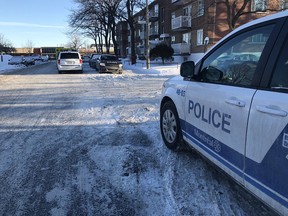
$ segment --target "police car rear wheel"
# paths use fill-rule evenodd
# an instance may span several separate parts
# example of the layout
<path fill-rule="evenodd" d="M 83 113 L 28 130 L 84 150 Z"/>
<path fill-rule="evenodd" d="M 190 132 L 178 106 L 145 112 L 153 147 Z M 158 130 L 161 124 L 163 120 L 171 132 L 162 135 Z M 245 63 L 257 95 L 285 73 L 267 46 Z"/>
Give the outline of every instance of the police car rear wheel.
<path fill-rule="evenodd" d="M 161 134 L 165 144 L 168 148 L 173 150 L 177 150 L 180 148 L 181 144 L 182 137 L 180 127 L 179 119 L 177 111 L 175 106 L 172 101 L 167 101 L 164 105 L 161 110 L 160 123 L 161 130 Z"/>

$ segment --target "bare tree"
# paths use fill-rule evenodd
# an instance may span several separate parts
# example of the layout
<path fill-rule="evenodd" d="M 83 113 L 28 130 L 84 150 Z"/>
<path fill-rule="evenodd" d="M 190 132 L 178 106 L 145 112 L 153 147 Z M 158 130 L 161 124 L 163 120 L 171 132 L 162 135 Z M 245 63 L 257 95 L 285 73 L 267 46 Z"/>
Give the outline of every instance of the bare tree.
<path fill-rule="evenodd" d="M 26 48 L 25 46 L 26 50 L 26 53 L 30 55 L 32 52 L 33 54 L 33 49 L 34 45 L 32 41 L 30 40 L 28 40 L 26 44 Z"/>
<path fill-rule="evenodd" d="M 69 36 L 70 40 L 68 44 L 69 47 L 74 50 L 78 50 L 83 44 L 83 41 L 80 35 L 76 33 L 73 33 Z"/>
<path fill-rule="evenodd" d="M 131 58 L 130 56 L 131 64 L 135 64 L 136 62 L 136 55 L 135 36 L 135 26 L 137 23 L 137 21 L 133 19 L 136 12 L 136 10 L 143 9 L 146 5 L 140 0 L 125 0 L 123 1 L 122 2 L 122 7 L 120 7 L 120 10 L 119 15 L 123 21 L 124 20 L 127 21 L 128 24 L 130 29 L 130 38 Z"/>
<path fill-rule="evenodd" d="M 83 34 L 93 39 L 95 43 L 96 50 L 102 52 L 103 40 L 108 52 L 111 52 L 109 50 L 111 42 L 113 43 L 114 49 L 116 52 L 118 49 L 118 44 L 116 38 L 116 26 L 118 21 L 123 20 L 127 21 L 130 28 L 131 46 L 131 63 L 136 64 L 135 30 L 135 22 L 134 17 L 135 11 L 143 6 L 142 0 L 105 0 L 107 1 L 99 0 L 74 0 L 78 5 L 77 9 L 73 10 L 70 16 L 70 20 L 69 24 L 75 31 L 79 31 Z"/>
<path fill-rule="evenodd" d="M 110 51 L 111 41 L 113 42 L 114 48 L 117 51 L 116 30 L 117 14 L 119 5 L 122 0 L 110 0 L 106 1 L 96 0 L 74 0 L 74 2 L 78 4 L 79 7 L 75 10 L 73 10 L 70 16 L 70 25 L 75 31 L 79 31 L 83 34 L 93 39 L 95 43 L 95 47 L 98 52 L 103 52 L 102 47 L 104 43 L 108 54 Z"/>
<path fill-rule="evenodd" d="M 96 6 L 97 0 L 74 0 L 74 2 L 78 5 L 77 9 L 73 10 L 72 11 L 71 15 L 68 17 L 70 18 L 69 25 L 72 27 L 74 32 L 80 32 L 84 35 L 93 39 L 94 43 L 95 43 L 96 51 L 98 52 L 102 51 L 96 46 L 102 42 L 101 35 L 102 37 L 102 26 L 98 19 L 98 14 L 96 8 Z"/>
<path fill-rule="evenodd" d="M 3 34 L 0 33 L 0 53 L 4 53 L 15 52 L 16 50 L 13 46 L 10 41 L 6 40 Z"/>

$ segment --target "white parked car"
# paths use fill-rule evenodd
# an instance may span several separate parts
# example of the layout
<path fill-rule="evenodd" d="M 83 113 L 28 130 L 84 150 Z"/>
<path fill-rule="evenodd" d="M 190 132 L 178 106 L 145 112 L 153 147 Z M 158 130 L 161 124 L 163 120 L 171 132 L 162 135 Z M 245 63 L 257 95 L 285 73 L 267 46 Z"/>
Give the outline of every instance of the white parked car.
<path fill-rule="evenodd" d="M 220 41 L 214 46 L 197 62 L 184 62 L 181 66 L 180 72 L 181 76 L 174 77 L 163 84 L 162 97 L 160 108 L 160 125 L 162 137 L 167 147 L 174 150 L 180 149 L 183 145 L 188 145 L 218 166 L 233 178 L 240 184 L 282 215 L 288 215 L 288 57 L 287 53 L 288 47 L 288 10 L 253 21 L 238 28 Z"/>
<path fill-rule="evenodd" d="M 78 71 L 82 73 L 83 72 L 83 68 L 82 64 L 83 64 L 80 53 L 75 51 L 62 51 L 64 52 L 59 52 L 57 63 L 58 72 L 61 73 L 64 71 Z"/>

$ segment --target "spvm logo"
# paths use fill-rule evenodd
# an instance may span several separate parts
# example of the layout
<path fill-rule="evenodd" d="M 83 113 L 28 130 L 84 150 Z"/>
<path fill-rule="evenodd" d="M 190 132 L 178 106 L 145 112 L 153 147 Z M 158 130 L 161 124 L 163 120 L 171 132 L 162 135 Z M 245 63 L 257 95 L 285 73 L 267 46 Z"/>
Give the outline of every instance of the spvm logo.
<path fill-rule="evenodd" d="M 288 134 L 286 133 L 284 133 L 283 137 L 283 141 L 282 145 L 284 148 L 288 148 Z"/>

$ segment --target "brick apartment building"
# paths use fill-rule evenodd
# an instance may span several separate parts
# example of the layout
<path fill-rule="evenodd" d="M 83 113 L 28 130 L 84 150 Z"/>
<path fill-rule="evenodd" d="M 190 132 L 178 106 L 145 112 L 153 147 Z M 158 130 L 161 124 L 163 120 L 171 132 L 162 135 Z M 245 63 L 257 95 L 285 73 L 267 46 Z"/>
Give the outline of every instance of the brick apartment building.
<path fill-rule="evenodd" d="M 180 60 L 196 60 L 208 49 L 228 33 L 231 31 L 227 21 L 227 8 L 223 0 L 154 0 L 149 6 L 149 34 L 150 48 L 153 48 L 156 44 L 164 41 L 170 44 L 174 50 L 174 55 L 180 57 Z M 287 8 L 288 4 L 288 0 L 251 0 L 245 8 L 245 12 L 249 12 L 240 17 L 235 24 L 236 27 L 253 20 Z M 136 42 L 136 51 L 137 55 L 145 55 L 146 29 L 146 8 L 134 15 L 136 23 L 136 30 L 135 34 Z M 118 53 L 123 56 L 129 55 L 130 51 L 129 44 L 130 42 L 129 31 L 123 31 L 122 35 L 118 37 L 119 47 Z M 124 28 L 125 23 L 121 22 L 118 27 Z M 267 12 L 248 13 L 252 11 L 265 11 Z M 241 6 L 241 0 L 238 6 Z"/>

